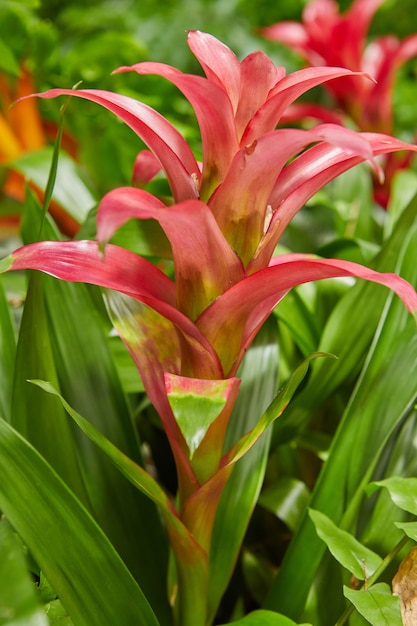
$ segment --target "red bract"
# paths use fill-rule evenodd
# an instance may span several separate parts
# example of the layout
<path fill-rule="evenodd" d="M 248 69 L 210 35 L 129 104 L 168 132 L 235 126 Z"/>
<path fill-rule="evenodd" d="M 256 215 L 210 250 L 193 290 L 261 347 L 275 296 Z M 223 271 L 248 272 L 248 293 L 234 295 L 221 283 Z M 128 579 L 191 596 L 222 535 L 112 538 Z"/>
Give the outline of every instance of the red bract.
<path fill-rule="evenodd" d="M 370 23 L 375 13 L 385 0 L 355 0 L 345 14 L 340 15 L 338 4 L 333 0 L 312 0 L 303 11 L 302 22 L 282 22 L 263 29 L 262 32 L 265 37 L 284 44 L 290 47 L 302 56 L 313 66 L 338 66 L 364 72 L 371 76 L 375 81 L 355 81 L 350 77 L 345 77 L 326 85 L 326 89 L 333 94 L 339 107 L 353 119 L 361 130 L 391 133 L 393 129 L 392 110 L 392 92 L 396 73 L 400 66 L 417 54 L 417 35 L 412 35 L 401 41 L 392 35 L 376 38 L 368 45 L 366 40 Z"/>
<path fill-rule="evenodd" d="M 170 123 L 153 109 L 129 97 L 99 90 L 74 90 L 56 89 L 37 95 L 47 98 L 68 94 L 101 104 L 127 123 L 147 145 L 150 153 L 141 153 L 137 165 L 143 181 L 150 180 L 161 164 L 171 188 L 174 204 L 169 206 L 143 189 L 125 188 L 115 189 L 105 196 L 98 209 L 97 238 L 102 246 L 122 224 L 131 218 L 157 220 L 170 240 L 175 270 L 175 285 L 147 262 L 121 249 L 108 245 L 103 256 L 92 242 L 40 243 L 16 252 L 11 258 L 9 268 L 36 267 L 66 280 L 83 280 L 115 289 L 148 305 L 175 326 L 180 357 L 177 373 L 196 378 L 221 378 L 235 373 L 244 352 L 258 328 L 287 291 L 299 283 L 331 276 L 358 275 L 386 284 L 403 295 L 410 310 L 416 308 L 415 292 L 398 278 L 380 276 L 360 266 L 342 262 L 322 261 L 308 257 L 271 260 L 275 246 L 287 224 L 308 199 L 330 180 L 361 161 L 370 160 L 380 175 L 374 156 L 400 150 L 416 148 L 386 135 L 358 133 L 334 124 L 322 124 L 310 130 L 274 129 L 289 104 L 306 90 L 325 81 L 344 76 L 361 83 L 367 80 L 345 69 L 324 67 L 301 70 L 288 76 L 262 52 L 251 53 L 241 63 L 230 49 L 210 35 L 196 31 L 188 35 L 189 45 L 205 71 L 206 77 L 185 74 L 165 64 L 141 63 L 130 68 L 119 68 L 118 72 L 132 70 L 140 74 L 157 73 L 175 84 L 193 104 L 201 131 L 203 163 L 199 165 L 186 141 Z M 244 314 L 236 303 L 240 297 L 245 304 Z M 224 305 L 233 294 L 234 305 Z M 234 329 L 227 339 L 224 328 Z M 165 284 L 158 293 L 154 286 Z"/>
<path fill-rule="evenodd" d="M 339 8 L 335 0 L 312 0 L 303 11 L 302 22 L 282 22 L 263 29 L 262 34 L 267 38 L 288 46 L 298 53 L 312 66 L 342 66 L 357 72 L 361 71 L 372 77 L 373 81 L 360 81 L 348 76 L 326 83 L 325 88 L 333 96 L 339 110 L 348 115 L 362 131 L 392 133 L 394 128 L 393 111 L 393 92 L 396 73 L 404 63 L 417 55 L 417 33 L 400 41 L 397 37 L 390 35 L 373 39 L 369 44 L 366 40 L 370 23 L 377 9 L 383 4 L 384 0 L 355 0 L 345 14 L 339 14 Z M 383 207 L 388 204 L 391 180 L 397 170 L 408 166 L 411 156 L 399 157 L 390 155 L 386 158 L 384 168 L 385 182 L 375 181 L 375 197 Z M 286 113 L 285 122 L 310 118 L 322 121 L 328 121 L 335 113 L 317 105 L 308 106 L 305 102 L 301 108 L 297 104 Z"/>
<path fill-rule="evenodd" d="M 98 206 L 97 241 L 42 242 L 23 247 L 2 261 L 0 271 L 28 268 L 41 270 L 64 280 L 92 283 L 110 289 L 109 304 L 117 328 L 140 371 L 148 396 L 159 412 L 178 466 L 180 517 L 208 554 L 216 506 L 232 467 L 221 458 L 226 427 L 238 389 L 237 368 L 256 333 L 279 301 L 296 285 L 320 279 L 341 276 L 369 279 L 395 290 L 410 311 L 417 311 L 417 295 L 413 287 L 394 274 L 380 274 L 356 263 L 294 254 L 273 258 L 274 249 L 285 227 L 307 199 L 335 176 L 368 159 L 379 173 L 376 156 L 398 150 L 417 149 L 386 135 L 356 133 L 338 125 L 324 124 L 310 130 L 274 129 L 290 103 L 308 88 L 333 78 L 353 75 L 351 71 L 338 68 L 310 68 L 288 76 L 261 52 L 253 53 L 240 62 L 226 46 L 205 33 L 190 32 L 189 45 L 204 69 L 206 77 L 185 74 L 164 64 L 144 63 L 129 68 L 140 74 L 157 73 L 174 83 L 193 104 L 201 131 L 203 163 L 201 169 L 187 143 L 169 122 L 151 108 L 128 97 L 98 90 L 52 90 L 39 96 L 49 98 L 66 94 L 97 102 L 116 114 L 138 134 L 152 153 L 142 153 L 137 162 L 135 177 L 141 187 L 162 167 L 172 191 L 173 204 L 166 204 L 145 190 L 132 187 L 117 188 L 106 195 Z M 108 243 L 115 231 L 130 219 L 157 219 L 170 242 L 175 273 L 174 282 L 151 263 L 126 250 Z M 219 412 L 203 422 L 192 415 L 199 432 L 189 432 L 188 420 L 174 415 L 173 394 L 217 397 Z M 117 297 L 116 291 L 129 298 Z"/>

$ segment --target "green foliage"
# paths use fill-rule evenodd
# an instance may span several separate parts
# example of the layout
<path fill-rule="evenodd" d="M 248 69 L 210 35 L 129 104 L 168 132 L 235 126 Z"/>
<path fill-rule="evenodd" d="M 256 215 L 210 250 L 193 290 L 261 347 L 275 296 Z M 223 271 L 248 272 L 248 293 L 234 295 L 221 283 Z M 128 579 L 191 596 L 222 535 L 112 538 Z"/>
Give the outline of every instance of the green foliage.
<path fill-rule="evenodd" d="M 75 626 L 87 626 L 97 622 L 110 625 L 121 621 L 128 624 L 158 625 L 157 621 L 145 598 L 128 570 L 107 538 L 76 498 L 34 448 L 3 420 L 0 420 L 0 468 L 3 479 L 0 489 L 0 507 L 13 527 L 17 531 L 48 578 L 54 581 L 54 587 L 71 616 Z M 26 463 L 21 463 L 23 457 Z"/>
<path fill-rule="evenodd" d="M 373 626 L 402 626 L 402 621 L 400 611 L 400 604 L 399 599 L 393 596 L 390 587 L 385 583 L 378 583 L 368 590 L 355 591 L 344 586 L 344 594 L 352 603 L 360 614 Z"/>
<path fill-rule="evenodd" d="M 315 526 L 317 534 L 325 543 L 327 547 L 336 559 L 339 562 L 359 580 L 365 580 L 374 574 L 382 562 L 382 558 L 378 555 L 364 546 L 349 533 L 339 528 L 325 515 L 310 508 L 309 514 Z"/>

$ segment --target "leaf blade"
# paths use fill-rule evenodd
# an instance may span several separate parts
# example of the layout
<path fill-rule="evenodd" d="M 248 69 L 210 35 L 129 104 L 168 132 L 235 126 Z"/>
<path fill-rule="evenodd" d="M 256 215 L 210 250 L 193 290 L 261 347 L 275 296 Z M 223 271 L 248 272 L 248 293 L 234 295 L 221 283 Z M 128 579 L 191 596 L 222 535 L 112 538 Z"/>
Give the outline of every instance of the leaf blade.
<path fill-rule="evenodd" d="M 158 622 L 142 592 L 104 534 L 75 497 L 35 449 L 4 421 L 0 419 L 0 472 L 3 479 L 0 486 L 0 507 L 32 553 L 37 562 L 58 594 L 76 626 L 89 626 L 97 622 L 105 626 L 113 626 L 122 619 L 123 623 L 147 626 L 158 626 Z M 107 580 L 112 584 L 103 584 Z M 25 465 L 20 461 L 25 458 Z M 74 541 L 67 541 L 70 536 Z"/>

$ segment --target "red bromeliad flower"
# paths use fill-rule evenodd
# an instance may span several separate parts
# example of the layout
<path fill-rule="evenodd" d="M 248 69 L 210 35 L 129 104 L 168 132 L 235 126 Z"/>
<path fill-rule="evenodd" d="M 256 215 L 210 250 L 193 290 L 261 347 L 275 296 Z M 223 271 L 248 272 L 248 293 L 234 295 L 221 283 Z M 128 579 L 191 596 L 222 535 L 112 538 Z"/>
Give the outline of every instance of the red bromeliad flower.
<path fill-rule="evenodd" d="M 330 277 L 355 276 L 380 283 L 396 291 L 410 311 L 417 311 L 417 295 L 413 287 L 394 274 L 381 274 L 354 263 L 299 254 L 273 256 L 274 249 L 288 223 L 309 197 L 334 177 L 361 162 L 370 160 L 378 170 L 374 157 L 393 151 L 415 148 L 386 135 L 354 132 L 337 125 L 324 124 L 310 130 L 275 129 L 286 109 L 303 91 L 330 79 L 354 75 L 350 70 L 337 68 L 310 68 L 288 75 L 261 52 L 252 53 L 240 63 L 232 51 L 209 34 L 189 32 L 188 43 L 205 71 L 206 77 L 185 74 L 165 64 L 145 63 L 117 70 L 159 74 L 174 83 L 189 100 L 195 111 L 201 131 L 203 161 L 199 164 L 187 143 L 172 125 L 155 110 L 127 96 L 99 90 L 50 90 L 39 97 L 71 95 L 101 104 L 127 123 L 150 148 L 139 155 L 135 170 L 135 181 L 142 186 L 162 168 L 172 189 L 173 203 L 168 205 L 142 188 L 126 187 L 113 190 L 104 197 L 98 209 L 97 241 L 41 242 L 23 247 L 2 261 L 1 271 L 29 268 L 38 269 L 64 280 L 93 283 L 130 297 L 125 299 L 110 291 L 109 301 L 117 329 L 128 347 L 142 377 L 149 398 L 157 408 L 173 451 L 179 475 L 180 516 L 207 555 L 217 502 L 231 470 L 231 456 L 221 456 L 225 429 L 240 385 L 236 373 L 245 352 L 264 321 L 289 290 L 302 283 Z M 175 271 L 175 282 L 147 260 L 130 251 L 107 242 L 121 225 L 131 218 L 158 221 L 170 242 Z M 218 410 L 200 426 L 200 416 L 192 415 L 197 431 L 191 436 L 174 411 L 177 394 L 187 393 L 218 398 Z"/>
<path fill-rule="evenodd" d="M 335 0 L 312 0 L 303 10 L 302 23 L 290 21 L 278 23 L 263 29 L 262 34 L 267 38 L 286 45 L 302 56 L 312 66 L 338 66 L 367 73 L 374 81 L 360 81 L 348 76 L 326 83 L 325 88 L 333 97 L 341 112 L 348 115 L 362 131 L 392 133 L 394 129 L 393 114 L 393 92 L 396 73 L 403 64 L 417 55 L 417 34 L 408 36 L 402 41 L 392 35 L 375 38 L 368 45 L 366 39 L 370 23 L 375 13 L 385 0 L 354 0 L 346 14 L 339 15 L 339 7 Z M 390 181 L 396 170 L 409 165 L 410 155 L 398 157 L 389 156 L 384 167 L 386 178 L 384 185 L 376 180 L 376 198 L 383 206 L 387 205 Z M 338 116 L 342 124 L 343 116 L 318 105 L 303 104 L 292 107 L 288 112 L 287 121 L 309 118 L 327 121 L 331 117 Z"/>
<path fill-rule="evenodd" d="M 341 110 L 347 113 L 355 122 L 360 130 L 393 133 L 392 94 L 396 72 L 402 64 L 417 55 L 417 35 L 411 35 L 402 41 L 391 35 L 376 38 L 367 45 L 366 39 L 371 21 L 375 13 L 385 0 L 354 0 L 346 14 L 339 15 L 339 7 L 335 0 L 312 0 L 304 9 L 301 22 L 282 22 L 263 29 L 262 33 L 267 38 L 285 44 L 301 55 L 312 66 L 331 66 L 344 67 L 369 74 L 375 81 L 354 81 L 350 76 L 327 84 L 326 89 L 331 92 Z"/>
<path fill-rule="evenodd" d="M 36 268 L 66 280 L 88 282 L 117 290 L 150 307 L 138 319 L 138 335 L 127 339 L 148 391 L 163 418 L 167 408 L 161 389 L 163 371 L 198 379 L 221 379 L 233 377 L 249 344 L 267 316 L 292 287 L 308 281 L 338 276 L 357 276 L 386 284 L 400 294 L 410 310 L 417 309 L 416 293 L 398 277 L 379 274 L 357 264 L 302 255 L 285 255 L 271 260 L 277 242 L 293 216 L 316 191 L 339 174 L 366 159 L 374 162 L 374 156 L 400 150 L 416 148 L 386 135 L 354 132 L 337 125 L 323 124 L 309 130 L 275 129 L 288 105 L 304 91 L 326 80 L 354 75 L 350 70 L 324 67 L 301 70 L 288 76 L 261 52 L 252 53 L 240 63 L 232 51 L 209 34 L 189 32 L 188 43 L 205 71 L 206 77 L 185 74 L 165 64 L 147 62 L 119 70 L 143 74 L 156 73 L 170 80 L 184 93 L 194 107 L 201 131 L 203 163 L 198 164 L 188 144 L 170 123 L 152 108 L 124 95 L 98 90 L 76 90 L 54 89 L 38 96 L 48 98 L 67 94 L 100 103 L 127 123 L 148 146 L 154 157 L 145 156 L 144 179 L 150 179 L 149 163 L 164 169 L 175 203 L 168 206 L 145 190 L 131 187 L 115 189 L 103 198 L 97 215 L 97 241 L 42 242 L 19 249 L 9 258 L 7 269 Z M 175 283 L 146 260 L 122 248 L 108 244 L 103 255 L 100 247 L 130 218 L 158 220 L 170 241 L 175 270 Z M 152 310 L 158 316 L 163 336 L 163 346 L 145 330 L 155 326 Z M 137 346 L 143 340 L 149 348 L 148 360 Z M 166 418 L 168 437 L 170 418 Z"/>

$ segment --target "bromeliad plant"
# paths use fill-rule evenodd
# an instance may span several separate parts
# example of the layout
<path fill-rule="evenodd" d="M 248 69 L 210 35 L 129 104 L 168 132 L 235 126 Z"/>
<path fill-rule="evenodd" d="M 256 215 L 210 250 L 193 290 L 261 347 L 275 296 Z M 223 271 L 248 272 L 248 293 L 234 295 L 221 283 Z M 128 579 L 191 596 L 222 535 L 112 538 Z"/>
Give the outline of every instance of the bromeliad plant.
<path fill-rule="evenodd" d="M 289 76 L 261 52 L 252 53 L 240 62 L 230 49 L 209 34 L 193 31 L 188 34 L 188 44 L 203 68 L 206 77 L 186 74 L 165 64 L 148 62 L 116 70 L 159 75 L 171 81 L 192 104 L 201 130 L 201 164 L 177 130 L 155 110 L 127 96 L 99 90 L 54 89 L 37 96 L 47 98 L 65 95 L 83 98 L 102 105 L 130 126 L 150 150 L 139 154 L 135 169 L 135 183 L 143 185 L 162 170 L 170 187 L 173 201 L 165 202 L 141 187 L 125 187 L 113 190 L 102 199 L 97 213 L 97 241 L 43 241 L 22 247 L 1 262 L 1 271 L 36 269 L 66 281 L 91 283 L 106 288 L 108 305 L 115 326 L 139 370 L 148 397 L 159 414 L 174 457 L 179 482 L 175 504 L 146 471 L 122 455 L 63 401 L 67 410 L 89 436 L 105 450 L 123 473 L 161 508 L 173 556 L 167 588 L 177 626 L 201 626 L 212 623 L 227 580 L 219 589 L 210 560 L 214 552 L 213 529 L 221 497 L 236 464 L 285 408 L 305 372 L 306 362 L 293 376 L 254 428 L 228 449 L 224 445 L 227 427 L 239 390 L 238 369 L 249 346 L 272 311 L 293 287 L 308 282 L 331 277 L 357 277 L 383 284 L 398 294 L 410 312 L 417 312 L 417 294 L 412 286 L 395 274 L 382 274 L 356 263 L 301 254 L 273 254 L 286 227 L 306 201 L 327 182 L 357 164 L 369 160 L 380 176 L 377 157 L 394 151 L 417 149 L 388 135 L 354 132 L 337 125 L 323 124 L 309 130 L 276 128 L 285 110 L 303 92 L 326 81 L 345 77 L 360 82 L 368 79 L 359 72 L 329 67 L 303 69 Z M 119 228 L 131 219 L 158 221 L 168 239 L 172 253 L 174 279 L 146 259 L 109 241 Z M 58 393 L 49 383 L 38 383 L 51 393 Z"/>
<path fill-rule="evenodd" d="M 365 72 L 374 80 L 357 83 L 350 75 L 325 84 L 325 88 L 334 101 L 336 108 L 304 103 L 293 107 L 288 119 L 316 118 L 320 120 L 338 120 L 342 124 L 346 118 L 353 121 L 358 130 L 389 133 L 394 133 L 393 92 L 397 73 L 401 66 L 417 55 L 417 34 L 412 34 L 402 40 L 393 35 L 387 35 L 367 41 L 369 27 L 375 13 L 385 0 L 355 0 L 344 14 L 339 14 L 339 7 L 335 0 L 311 0 L 304 9 L 301 23 L 291 21 L 277 23 L 261 30 L 264 37 L 288 46 L 296 52 L 312 66 L 338 66 Z M 381 186 L 381 181 L 375 181 L 377 199 L 383 206 L 387 205 L 391 179 L 397 169 L 408 167 L 410 159 L 409 154 L 405 159 L 390 155 L 385 164 L 385 184 Z"/>

